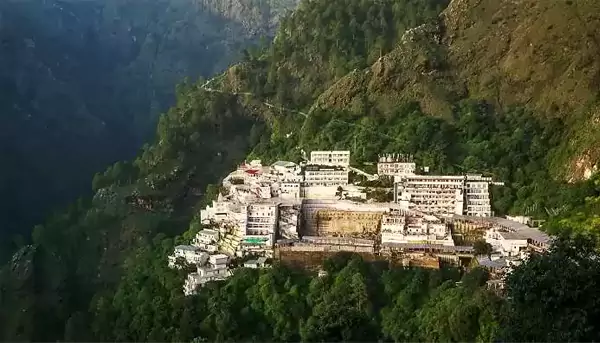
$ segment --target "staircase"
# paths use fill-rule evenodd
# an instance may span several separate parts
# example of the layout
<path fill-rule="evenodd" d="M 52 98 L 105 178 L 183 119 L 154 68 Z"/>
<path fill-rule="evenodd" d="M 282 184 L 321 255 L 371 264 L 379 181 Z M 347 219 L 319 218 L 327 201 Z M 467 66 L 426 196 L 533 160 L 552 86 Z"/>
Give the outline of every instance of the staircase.
<path fill-rule="evenodd" d="M 239 246 L 242 239 L 241 233 L 237 230 L 232 230 L 232 231 L 225 233 L 224 237 L 219 241 L 218 250 L 221 252 L 226 254 L 230 256 L 234 256 Z"/>

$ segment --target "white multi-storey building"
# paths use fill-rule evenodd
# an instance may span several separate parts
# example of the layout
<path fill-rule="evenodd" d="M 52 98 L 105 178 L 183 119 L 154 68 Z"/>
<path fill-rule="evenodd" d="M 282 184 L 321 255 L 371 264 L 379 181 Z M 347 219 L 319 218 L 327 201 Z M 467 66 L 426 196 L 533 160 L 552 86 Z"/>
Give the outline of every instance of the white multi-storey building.
<path fill-rule="evenodd" d="M 472 216 L 492 216 L 492 213 L 490 201 L 489 185 L 494 183 L 491 177 L 484 177 L 480 175 L 467 175 L 465 182 L 465 210 L 464 214 Z"/>
<path fill-rule="evenodd" d="M 441 223 L 437 218 L 429 216 L 422 217 L 407 215 L 387 214 L 382 217 L 381 234 L 382 243 L 416 243 L 431 244 L 454 245 L 450 231 L 446 224 Z"/>
<path fill-rule="evenodd" d="M 344 166 L 346 167 L 350 165 L 350 151 L 312 151 L 310 154 L 310 164 L 323 165 L 329 165 Z"/>
<path fill-rule="evenodd" d="M 398 179 L 401 181 L 395 183 L 395 201 L 405 208 L 431 214 L 445 215 L 462 214 L 464 205 L 464 177 L 460 176 L 443 176 L 421 175 L 406 175 Z"/>
<path fill-rule="evenodd" d="M 200 216 L 203 223 L 206 224 L 210 222 L 221 222 L 227 219 L 230 212 L 230 203 L 222 199 L 222 196 L 219 196 L 219 199 L 215 201 L 214 199 L 212 202 L 212 206 L 207 205 L 205 209 L 201 210 Z"/>
<path fill-rule="evenodd" d="M 301 184 L 298 182 L 281 182 L 279 185 L 279 195 L 281 198 L 288 199 L 299 199 L 301 195 Z"/>
<path fill-rule="evenodd" d="M 170 268 L 177 267 L 176 263 L 177 259 L 181 259 L 185 260 L 188 264 L 200 264 L 205 263 L 208 259 L 208 254 L 198 247 L 190 245 L 179 245 L 174 248 L 174 254 L 169 256 L 168 257 L 168 263 Z"/>
<path fill-rule="evenodd" d="M 239 254 L 243 256 L 251 253 L 271 256 L 276 233 L 277 226 L 279 215 L 279 204 L 272 201 L 265 201 L 250 204 L 246 206 L 246 219 Z"/>
<path fill-rule="evenodd" d="M 217 246 L 219 238 L 219 232 L 215 230 L 208 229 L 204 229 L 199 231 L 193 240 L 192 245 L 196 246 L 205 251 L 212 252 L 217 252 Z"/>
<path fill-rule="evenodd" d="M 348 170 L 342 167 L 336 166 L 312 165 L 307 165 L 305 168 L 304 185 L 308 187 L 318 186 L 333 187 L 348 185 L 349 179 Z"/>
<path fill-rule="evenodd" d="M 413 162 L 411 158 L 405 156 L 395 155 L 388 155 L 384 156 L 380 156 L 377 165 L 377 172 L 379 176 L 398 176 L 411 175 L 415 174 L 416 170 L 416 163 Z"/>
<path fill-rule="evenodd" d="M 454 214 L 487 217 L 492 215 L 489 192 L 489 184 L 502 184 L 493 182 L 491 178 L 483 177 L 479 175 L 451 176 L 435 175 L 406 175 L 396 178 L 395 189 L 395 202 L 405 208 L 431 214 L 449 216 Z"/>

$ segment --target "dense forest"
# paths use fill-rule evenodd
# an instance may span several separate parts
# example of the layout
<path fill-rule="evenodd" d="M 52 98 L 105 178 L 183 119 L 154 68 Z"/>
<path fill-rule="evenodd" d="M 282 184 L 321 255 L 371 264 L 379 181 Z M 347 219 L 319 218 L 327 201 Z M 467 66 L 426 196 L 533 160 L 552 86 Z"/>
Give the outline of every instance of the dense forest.
<path fill-rule="evenodd" d="M 0 241 L 2 246 L 27 242 L 33 225 L 41 222 L 50 212 L 60 210 L 79 196 L 92 194 L 89 182 L 93 175 L 115 161 L 133 158 L 144 142 L 148 141 L 154 131 L 158 115 L 174 103 L 175 85 L 187 77 L 194 80 L 221 72 L 232 62 L 240 59 L 242 48 L 259 42 L 259 38 L 273 36 L 273 27 L 285 10 L 293 8 L 298 0 L 263 1 L 243 4 L 236 0 L 222 1 L 218 8 L 213 2 L 102 0 L 82 1 L 60 0 L 9 0 L 0 2 L 0 155 L 3 159 L 0 171 Z M 12 241 L 12 235 L 22 237 L 17 242 Z"/>
<path fill-rule="evenodd" d="M 546 115 L 525 103 L 506 105 L 492 99 L 472 96 L 457 89 L 447 47 L 443 44 L 442 13 L 449 1 L 438 0 L 416 1 L 335 0 L 331 1 L 304 1 L 294 13 L 283 20 L 272 44 L 245 52 L 243 61 L 212 80 L 208 91 L 204 82 L 183 82 L 177 89 L 177 104 L 160 117 L 154 142 L 145 146 L 135 161 L 117 163 L 93 178 L 94 197 L 78 201 L 34 229 L 31 244 L 24 245 L 2 269 L 0 277 L 0 337 L 5 340 L 208 341 L 360 341 L 369 340 L 402 341 L 597 341 L 597 282 L 600 271 L 596 254 L 600 209 L 600 182 L 598 176 L 569 184 L 555 172 L 564 152 L 564 135 L 569 133 L 570 118 Z M 182 297 L 183 273 L 166 268 L 166 256 L 175 244 L 186 242 L 199 227 L 199 209 L 214 196 L 218 179 L 246 157 L 258 157 L 268 162 L 278 159 L 298 160 L 300 152 L 318 148 L 350 148 L 355 165 L 374 160 L 378 152 L 413 153 L 418 163 L 444 173 L 482 172 L 507 183 L 493 191 L 495 213 L 525 214 L 547 219 L 546 230 L 560 235 L 549 252 L 531 259 L 511 273 L 504 296 L 486 290 L 486 273 L 479 269 L 430 271 L 367 263 L 354 256 L 339 255 L 325 264 L 326 278 L 278 265 L 270 270 L 238 270 L 230 280 L 210 285 L 194 297 Z"/>

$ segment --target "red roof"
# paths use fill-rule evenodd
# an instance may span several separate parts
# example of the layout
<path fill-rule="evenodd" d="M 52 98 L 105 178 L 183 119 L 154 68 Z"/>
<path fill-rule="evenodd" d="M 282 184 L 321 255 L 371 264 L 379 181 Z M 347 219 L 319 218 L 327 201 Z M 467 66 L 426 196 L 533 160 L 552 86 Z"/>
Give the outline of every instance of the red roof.
<path fill-rule="evenodd" d="M 253 175 L 255 175 L 259 173 L 259 170 L 253 169 L 249 169 L 244 171 L 247 173 Z"/>

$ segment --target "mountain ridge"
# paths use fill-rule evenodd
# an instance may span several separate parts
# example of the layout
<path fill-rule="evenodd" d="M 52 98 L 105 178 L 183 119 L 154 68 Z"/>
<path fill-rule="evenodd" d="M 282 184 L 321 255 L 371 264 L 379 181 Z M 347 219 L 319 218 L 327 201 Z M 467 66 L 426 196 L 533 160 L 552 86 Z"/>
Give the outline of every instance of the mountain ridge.
<path fill-rule="evenodd" d="M 302 2 L 296 11 L 282 20 L 275 40 L 269 47 L 247 51 L 243 60 L 207 82 L 186 82 L 177 88 L 177 104 L 159 118 L 154 143 L 146 145 L 134 161 L 115 164 L 93 178 L 94 199 L 79 202 L 34 230 L 31 247 L 25 247 L 1 271 L 0 319 L 0 335 L 8 340 L 61 340 L 79 332 L 89 335 L 78 340 L 132 341 L 159 340 L 174 336 L 183 341 L 198 337 L 245 339 L 236 330 L 246 318 L 254 330 L 257 317 L 249 310 L 247 289 L 254 280 L 213 285 L 198 297 L 184 298 L 181 292 L 183 276 L 177 271 L 167 270 L 165 256 L 178 244 L 186 244 L 202 225 L 199 210 L 217 196 L 219 179 L 245 159 L 259 158 L 268 163 L 280 160 L 299 161 L 303 151 L 340 149 L 351 150 L 353 166 L 375 162 L 380 153 L 410 153 L 419 165 L 430 166 L 431 174 L 463 174 L 473 172 L 489 175 L 507 184 L 492 189 L 493 207 L 497 214 L 525 215 L 560 222 L 560 230 L 596 231 L 597 205 L 588 207 L 587 198 L 598 204 L 597 180 L 568 184 L 556 177 L 558 165 L 576 155 L 565 152 L 563 135 L 589 119 L 586 112 L 567 118 L 548 117 L 521 103 L 502 108 L 489 99 L 474 97 L 467 81 L 462 83 L 448 57 L 440 14 L 449 4 L 442 0 L 413 1 L 338 0 Z M 387 328 L 394 331 L 399 318 L 414 318 L 416 312 L 400 303 Z M 494 318 L 483 331 L 491 338 L 500 319 Z M 495 5 L 493 0 L 464 2 L 474 6 Z M 235 289 L 237 297 L 221 291 Z M 562 223 L 561 216 L 576 218 Z M 311 325 L 322 322 L 311 316 Z M 262 337 L 249 329 L 253 339 Z M 583 212 L 592 220 L 580 220 Z M 487 19 L 476 15 L 472 21 Z"/>

